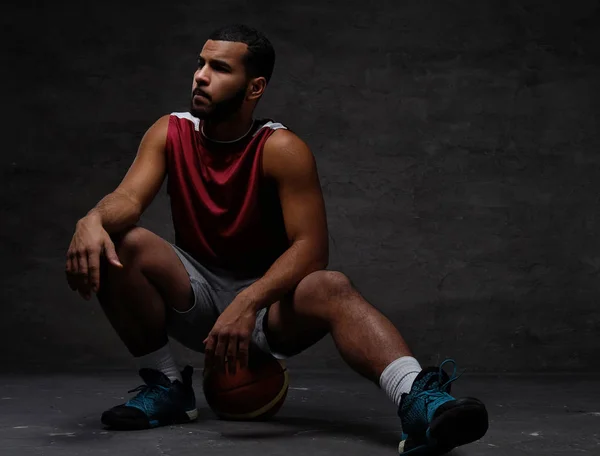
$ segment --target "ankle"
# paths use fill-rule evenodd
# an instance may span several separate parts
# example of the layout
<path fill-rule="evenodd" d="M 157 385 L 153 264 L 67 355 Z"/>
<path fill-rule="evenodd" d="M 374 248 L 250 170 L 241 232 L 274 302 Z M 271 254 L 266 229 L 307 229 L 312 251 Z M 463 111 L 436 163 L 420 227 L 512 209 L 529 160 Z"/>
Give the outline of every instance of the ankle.
<path fill-rule="evenodd" d="M 418 361 L 413 356 L 403 356 L 390 363 L 383 371 L 380 378 L 380 386 L 394 403 L 399 407 L 401 403 L 403 394 L 410 393 L 414 381 L 422 369 Z"/>
<path fill-rule="evenodd" d="M 183 383 L 182 377 L 172 354 L 170 345 L 168 342 L 158 349 L 149 353 L 136 357 L 136 361 L 138 369 L 147 368 L 158 370 L 167 376 L 171 382 L 178 380 Z"/>

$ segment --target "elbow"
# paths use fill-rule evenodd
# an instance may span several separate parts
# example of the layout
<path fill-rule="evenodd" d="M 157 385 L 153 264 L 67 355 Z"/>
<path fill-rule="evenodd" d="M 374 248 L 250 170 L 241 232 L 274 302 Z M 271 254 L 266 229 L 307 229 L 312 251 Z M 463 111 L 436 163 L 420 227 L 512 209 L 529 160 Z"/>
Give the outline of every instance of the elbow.
<path fill-rule="evenodd" d="M 322 255 L 315 259 L 315 260 L 313 264 L 313 267 L 315 271 L 322 270 L 326 269 L 329 263 L 329 260 L 328 255 Z"/>
<path fill-rule="evenodd" d="M 316 262 L 318 269 L 318 270 L 322 270 L 326 269 L 329 263 L 329 246 L 328 242 L 325 242 L 325 244 L 317 250 L 319 254 Z"/>
<path fill-rule="evenodd" d="M 320 270 L 326 269 L 329 262 L 329 252 L 328 245 L 323 246 L 322 244 L 308 241 L 296 241 L 299 248 L 301 246 L 304 265 L 305 265 L 307 274 Z"/>

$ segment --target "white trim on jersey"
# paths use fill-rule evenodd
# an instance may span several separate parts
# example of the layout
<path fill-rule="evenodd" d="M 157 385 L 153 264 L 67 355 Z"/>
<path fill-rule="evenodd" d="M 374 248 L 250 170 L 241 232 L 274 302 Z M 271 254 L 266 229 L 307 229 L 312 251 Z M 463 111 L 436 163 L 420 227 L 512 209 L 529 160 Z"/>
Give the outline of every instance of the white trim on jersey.
<path fill-rule="evenodd" d="M 173 112 L 170 114 L 179 118 L 186 119 L 193 123 L 196 131 L 199 131 L 200 118 L 195 117 L 189 112 Z M 280 123 L 276 122 L 269 121 L 259 127 L 253 136 L 255 136 L 263 128 L 269 128 L 274 130 L 281 129 L 287 129 L 287 127 Z"/>
<path fill-rule="evenodd" d="M 194 125 L 196 131 L 199 131 L 199 124 L 200 120 L 197 118 L 191 115 L 191 113 L 187 112 L 172 112 L 171 115 L 173 115 L 179 118 L 190 120 Z"/>
<path fill-rule="evenodd" d="M 275 122 L 269 121 L 263 125 L 255 132 L 253 136 L 254 136 L 263 128 L 267 127 L 274 130 L 281 129 L 288 129 L 283 124 Z"/>

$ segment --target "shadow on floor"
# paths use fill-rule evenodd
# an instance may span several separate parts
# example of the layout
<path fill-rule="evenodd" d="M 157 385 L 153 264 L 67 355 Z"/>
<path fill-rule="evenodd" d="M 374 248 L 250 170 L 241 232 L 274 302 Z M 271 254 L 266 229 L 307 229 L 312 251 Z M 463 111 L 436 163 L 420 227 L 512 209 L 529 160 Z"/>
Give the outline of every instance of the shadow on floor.
<path fill-rule="evenodd" d="M 167 426 L 151 430 L 131 431 L 121 431 L 105 428 L 100 421 L 100 415 L 90 415 L 73 418 L 63 421 L 59 427 L 65 431 L 47 437 L 48 441 L 75 446 L 106 442 L 116 438 L 130 437 L 133 441 L 142 438 L 147 439 L 149 433 L 156 434 L 157 439 L 163 439 L 168 433 L 175 437 L 179 434 L 194 434 L 195 438 L 222 439 L 233 441 L 246 441 L 292 439 L 298 436 L 306 437 L 312 434 L 333 438 L 367 442 L 372 445 L 388 449 L 397 447 L 401 433 L 399 422 L 392 425 L 378 422 L 371 422 L 367 419 L 350 421 L 323 415 L 321 410 L 314 412 L 323 418 L 303 416 L 280 415 L 264 422 L 241 422 L 221 421 L 208 409 L 199 409 L 199 416 L 197 421 L 185 425 Z M 460 450 L 453 450 L 448 456 L 461 456 Z M 302 414 L 307 414 L 305 408 Z"/>

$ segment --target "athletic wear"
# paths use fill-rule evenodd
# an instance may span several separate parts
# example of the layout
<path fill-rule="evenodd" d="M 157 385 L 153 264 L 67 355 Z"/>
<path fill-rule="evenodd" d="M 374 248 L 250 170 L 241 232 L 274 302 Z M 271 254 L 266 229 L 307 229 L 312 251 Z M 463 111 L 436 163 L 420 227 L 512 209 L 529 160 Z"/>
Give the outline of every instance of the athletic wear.
<path fill-rule="evenodd" d="M 101 419 L 102 423 L 113 429 L 124 430 L 147 429 L 171 424 L 186 423 L 197 419 L 198 415 L 195 396 L 191 383 L 191 378 L 193 370 L 192 366 L 187 366 L 182 372 L 183 383 L 178 380 L 172 382 L 161 372 L 151 369 L 140 369 L 139 373 L 145 383 L 130 391 L 139 393 L 133 398 L 103 413 Z"/>
<path fill-rule="evenodd" d="M 170 115 L 166 143 L 167 165 L 167 189 L 170 199 L 175 235 L 174 249 L 188 272 L 194 296 L 193 306 L 187 311 L 181 312 L 169 307 L 167 315 L 167 327 L 169 335 L 191 349 L 204 352 L 203 342 L 219 316 L 241 291 L 260 278 L 289 247 L 277 186 L 263 175 L 262 154 L 266 141 L 275 131 L 286 127 L 269 119 L 255 120 L 252 127 L 244 137 L 236 141 L 222 142 L 209 139 L 203 133 L 204 121 L 193 116 L 188 112 L 175 112 Z M 263 329 L 264 317 L 267 311 L 266 307 L 259 311 L 252 340 L 261 350 L 283 359 L 283 354 L 271 353 Z"/>
<path fill-rule="evenodd" d="M 402 395 L 410 392 L 413 382 L 422 369 L 418 361 L 413 356 L 403 356 L 391 362 L 383 371 L 379 379 L 380 386 L 397 407 L 400 406 Z"/>
<path fill-rule="evenodd" d="M 268 120 L 255 120 L 253 127 L 245 137 L 238 141 L 226 143 L 213 141 L 204 136 L 202 130 L 203 120 L 194 117 L 188 112 L 173 112 L 170 117 L 166 144 L 167 164 L 167 191 L 169 195 L 175 234 L 175 244 L 206 266 L 216 266 L 246 277 L 261 276 L 289 246 L 276 185 L 262 174 L 262 153 L 265 142 L 278 129 L 288 129 L 281 124 Z"/>
<path fill-rule="evenodd" d="M 436 456 L 444 454 L 456 447 L 478 440 L 488 431 L 488 415 L 484 404 L 477 399 L 468 397 L 457 399 L 450 395 L 451 383 L 461 376 L 456 377 L 456 365 L 451 378 L 443 369 L 443 365 L 448 362 L 456 363 L 450 359 L 446 359 L 439 367 L 429 367 L 421 371 L 413 383 L 410 393 L 404 394 L 398 411 L 402 424 L 402 434 L 399 450 L 399 454 L 414 456 L 419 455 Z"/>
<path fill-rule="evenodd" d="M 240 292 L 257 280 L 260 277 L 240 278 L 234 277 L 231 272 L 213 267 L 209 268 L 196 260 L 188 253 L 173 244 L 172 246 L 188 273 L 194 295 L 192 307 L 184 312 L 179 311 L 172 307 L 167 306 L 167 330 L 170 337 L 177 340 L 185 346 L 195 351 L 204 352 L 204 341 L 219 316 Z M 270 354 L 279 359 L 286 359 L 286 354 L 272 352 L 266 337 L 264 327 L 267 308 L 263 308 L 257 312 L 256 323 L 250 340 L 263 351 Z"/>
<path fill-rule="evenodd" d="M 164 346 L 153 352 L 135 358 L 135 360 L 139 370 L 145 368 L 154 369 L 159 371 L 166 375 L 169 379 L 171 381 L 177 380 L 182 381 L 181 375 L 172 354 L 170 343 L 168 341 Z"/>

